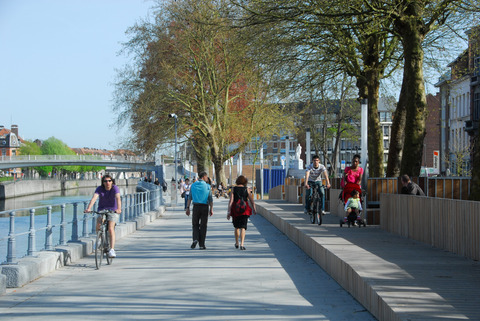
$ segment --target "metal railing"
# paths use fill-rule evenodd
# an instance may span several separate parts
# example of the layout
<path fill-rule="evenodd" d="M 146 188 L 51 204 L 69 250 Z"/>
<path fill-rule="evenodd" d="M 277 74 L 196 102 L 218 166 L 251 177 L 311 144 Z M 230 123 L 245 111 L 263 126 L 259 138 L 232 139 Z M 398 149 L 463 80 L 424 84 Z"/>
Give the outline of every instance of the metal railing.
<path fill-rule="evenodd" d="M 83 213 L 88 205 L 88 200 L 78 202 L 66 203 L 59 205 L 50 205 L 0 212 L 0 216 L 9 215 L 9 231 L 7 237 L 0 238 L 0 243 L 7 242 L 6 261 L 1 264 L 17 264 L 17 237 L 28 237 L 22 247 L 27 256 L 34 256 L 38 253 L 37 248 L 43 246 L 43 250 L 49 251 L 54 250 L 55 245 L 65 245 L 69 242 L 78 242 L 81 237 L 88 237 L 96 234 L 96 216 L 89 213 Z M 128 221 L 132 221 L 147 212 L 157 209 L 162 203 L 162 193 L 160 188 L 154 188 L 141 192 L 121 196 L 122 204 L 122 212 L 119 218 L 119 224 L 123 224 Z M 15 227 L 18 222 L 24 229 L 18 233 Z M 44 231 L 44 239 L 38 239 L 37 234 Z M 40 226 L 35 222 L 37 217 L 41 221 Z M 17 216 L 17 213 L 28 215 Z M 97 203 L 93 208 L 96 209 Z"/>
<path fill-rule="evenodd" d="M 130 156 L 108 155 L 28 155 L 8 156 L 0 156 L 0 162 L 20 162 L 27 161 L 31 162 L 58 161 L 72 161 L 76 160 L 89 161 L 98 161 L 96 160 L 110 161 L 127 162 L 129 163 L 134 162 L 141 163 L 154 160 L 145 156 Z"/>

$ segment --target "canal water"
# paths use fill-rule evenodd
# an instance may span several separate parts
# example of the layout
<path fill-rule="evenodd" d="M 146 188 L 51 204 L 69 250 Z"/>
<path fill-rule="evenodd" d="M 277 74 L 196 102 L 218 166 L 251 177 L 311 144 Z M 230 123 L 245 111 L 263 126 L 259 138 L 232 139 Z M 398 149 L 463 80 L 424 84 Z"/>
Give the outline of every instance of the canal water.
<path fill-rule="evenodd" d="M 57 226 L 53 228 L 53 246 L 59 244 L 60 230 L 59 225 L 61 221 L 61 205 L 70 203 L 79 202 L 78 207 L 77 214 L 79 218 L 83 218 L 84 202 L 88 202 L 91 198 L 94 192 L 95 188 L 80 188 L 65 191 L 52 192 L 27 196 L 4 200 L 0 200 L 0 263 L 6 261 L 8 238 L 10 223 L 9 212 L 15 209 L 15 234 L 28 232 L 30 228 L 30 212 L 27 210 L 19 210 L 36 207 L 35 216 L 35 229 L 45 227 L 47 223 L 47 213 L 46 206 L 52 205 L 52 224 Z M 19 258 L 26 255 L 28 243 L 28 234 L 24 234 L 16 237 L 16 257 Z M 36 231 L 36 251 L 44 249 L 45 239 L 45 230 Z M 132 194 L 136 192 L 136 186 L 119 186 L 121 195 Z M 67 222 L 71 222 L 73 217 L 73 205 L 66 205 L 65 210 L 66 218 Z M 67 240 L 71 239 L 71 223 L 67 227 Z M 93 214 L 88 226 L 89 230 L 92 230 Z M 79 223 L 79 236 L 81 236 L 82 230 L 82 223 Z"/>

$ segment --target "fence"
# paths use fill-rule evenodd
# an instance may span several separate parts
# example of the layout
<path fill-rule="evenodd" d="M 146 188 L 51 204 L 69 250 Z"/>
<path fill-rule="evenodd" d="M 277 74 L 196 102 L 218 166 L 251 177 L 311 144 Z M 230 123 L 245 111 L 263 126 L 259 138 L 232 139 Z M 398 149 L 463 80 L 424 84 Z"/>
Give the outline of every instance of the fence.
<path fill-rule="evenodd" d="M 88 201 L 68 203 L 55 206 L 51 205 L 1 212 L 0 215 L 9 215 L 9 229 L 8 236 L 0 239 L 0 243 L 7 241 L 7 251 L 6 260 L 3 264 L 16 264 L 17 260 L 17 238 L 23 236 L 27 236 L 26 256 L 34 256 L 37 252 L 37 247 L 44 245 L 44 250 L 53 250 L 54 244 L 63 245 L 67 244 L 67 239 L 73 242 L 78 241 L 80 237 L 87 237 L 92 234 L 95 234 L 96 224 L 96 219 L 94 215 L 82 212 L 87 208 Z M 146 191 L 122 196 L 122 212 L 120 215 L 119 224 L 134 220 L 145 213 L 158 208 L 162 203 L 161 189 L 151 183 L 151 186 Z M 20 220 L 24 227 L 28 227 L 27 231 L 16 232 L 15 225 Z M 35 222 L 37 214 L 46 214 L 41 216 L 42 227 L 38 227 Z M 37 239 L 37 233 L 44 232 L 44 239 Z M 27 212 L 27 219 L 23 216 L 17 216 L 16 213 Z M 84 205 L 80 210 L 81 204 Z M 55 236 L 54 232 L 58 232 Z"/>
<path fill-rule="evenodd" d="M 445 250 L 476 260 L 480 260 L 480 202 L 426 197 L 420 197 L 408 195 L 382 194 L 380 203 L 381 217 L 381 228 L 389 232 L 420 241 Z"/>

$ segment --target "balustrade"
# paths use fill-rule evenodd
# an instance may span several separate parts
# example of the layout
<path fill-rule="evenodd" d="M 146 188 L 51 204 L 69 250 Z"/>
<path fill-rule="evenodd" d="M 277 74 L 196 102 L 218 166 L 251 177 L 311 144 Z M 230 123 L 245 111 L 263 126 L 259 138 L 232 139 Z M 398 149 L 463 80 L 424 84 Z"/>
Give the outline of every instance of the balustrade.
<path fill-rule="evenodd" d="M 79 241 L 79 225 L 82 225 L 81 237 L 88 237 L 95 234 L 96 224 L 96 219 L 94 215 L 86 213 L 83 215 L 78 215 L 79 204 L 83 204 L 83 209 L 87 209 L 87 201 L 82 202 L 66 203 L 58 206 L 59 212 L 54 213 L 52 205 L 24 209 L 20 209 L 4 212 L 0 212 L 0 215 L 9 214 L 9 232 L 7 237 L 0 238 L 0 242 L 7 242 L 7 250 L 6 261 L 1 264 L 17 264 L 17 240 L 19 236 L 27 235 L 27 243 L 26 256 L 35 256 L 37 252 L 37 244 L 36 233 L 45 229 L 44 250 L 54 250 L 54 243 L 61 245 L 67 245 L 67 234 L 69 225 L 71 226 L 70 241 L 75 242 Z M 162 203 L 162 190 L 156 186 L 146 191 L 122 196 L 122 212 L 120 216 L 119 224 L 123 224 L 127 221 L 131 221 L 151 210 L 156 210 Z M 15 229 L 15 223 L 18 219 L 17 212 L 29 212 L 29 227 L 28 231 L 17 232 Z M 35 216 L 46 211 L 46 215 L 45 226 L 37 228 L 35 226 Z M 67 221 L 67 207 L 71 209 L 72 221 Z M 59 223 L 54 225 L 52 219 L 55 215 Z M 88 221 L 91 221 L 91 229 L 89 234 L 88 227 Z M 54 232 L 58 232 L 56 238 Z"/>

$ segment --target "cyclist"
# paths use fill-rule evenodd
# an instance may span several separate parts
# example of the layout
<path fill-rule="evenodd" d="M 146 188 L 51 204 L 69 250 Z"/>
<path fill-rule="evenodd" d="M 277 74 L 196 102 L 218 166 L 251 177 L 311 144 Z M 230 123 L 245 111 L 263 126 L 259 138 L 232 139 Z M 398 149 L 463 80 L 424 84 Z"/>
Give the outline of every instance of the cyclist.
<path fill-rule="evenodd" d="M 111 248 L 108 253 L 109 257 L 117 257 L 114 249 L 115 245 L 115 226 L 118 221 L 121 210 L 121 205 L 120 190 L 110 175 L 107 174 L 102 177 L 102 185 L 97 187 L 91 200 L 84 212 L 86 213 L 90 212 L 97 199 L 99 199 L 98 207 L 98 211 L 105 210 L 110 210 L 115 213 L 107 213 L 109 239 Z M 96 229 L 98 231 L 102 222 L 102 215 L 98 215 Z"/>
<path fill-rule="evenodd" d="M 305 179 L 306 195 L 305 208 L 304 212 L 307 214 L 310 210 L 310 207 L 312 191 L 311 186 L 316 185 L 319 191 L 320 196 L 323 201 L 323 195 L 324 193 L 323 188 L 320 188 L 322 184 L 322 172 L 324 176 L 327 184 L 326 183 L 327 188 L 330 188 L 330 182 L 328 176 L 328 172 L 326 168 L 323 164 L 320 164 L 320 159 L 318 155 L 314 155 L 312 158 L 312 163 L 306 167 L 306 172 Z M 323 209 L 323 203 L 322 206 Z"/>

